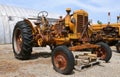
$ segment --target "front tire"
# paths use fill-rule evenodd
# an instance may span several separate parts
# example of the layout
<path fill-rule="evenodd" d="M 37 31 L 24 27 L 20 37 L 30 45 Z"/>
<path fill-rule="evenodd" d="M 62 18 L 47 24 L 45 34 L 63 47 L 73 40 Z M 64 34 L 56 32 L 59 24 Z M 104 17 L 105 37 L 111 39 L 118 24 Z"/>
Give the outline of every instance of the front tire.
<path fill-rule="evenodd" d="M 66 46 L 59 46 L 57 47 L 56 47 L 52 53 L 52 61 L 53 67 L 55 70 L 56 71 L 62 74 L 69 74 L 73 71 L 74 67 L 75 63 L 74 65 L 75 62 L 74 57 L 71 51 L 69 50 L 68 49 Z"/>
<path fill-rule="evenodd" d="M 108 44 L 102 42 L 96 43 L 101 46 L 100 47 L 100 48 L 96 50 L 97 51 L 93 53 L 96 53 L 99 58 L 100 56 L 100 59 L 106 61 L 104 62 L 108 62 L 111 58 L 112 57 L 112 53 L 111 49 L 108 45 Z"/>
<path fill-rule="evenodd" d="M 25 60 L 30 58 L 32 50 L 32 43 L 33 45 L 32 41 L 33 37 L 32 34 L 32 30 L 30 26 L 25 22 L 23 21 L 21 21 L 17 23 L 14 28 L 12 40 L 13 51 L 16 58 L 19 59 Z"/>

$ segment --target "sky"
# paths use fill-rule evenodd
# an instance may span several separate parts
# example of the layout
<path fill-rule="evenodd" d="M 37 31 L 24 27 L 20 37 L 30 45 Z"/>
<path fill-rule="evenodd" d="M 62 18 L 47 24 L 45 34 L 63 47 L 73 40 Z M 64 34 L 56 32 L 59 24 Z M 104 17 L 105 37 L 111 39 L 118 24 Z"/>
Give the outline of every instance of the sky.
<path fill-rule="evenodd" d="M 109 11 L 111 16 L 110 19 L 111 23 L 116 22 L 117 22 L 117 16 L 120 15 L 120 0 L 0 0 L 0 4 L 12 6 L 18 7 L 31 9 L 43 11 L 42 10 L 48 11 L 49 15 L 49 17 L 58 18 L 60 16 L 65 16 L 66 14 L 65 9 L 67 8 L 71 8 L 72 12 L 70 13 L 72 14 L 74 10 L 82 9 L 88 12 L 89 16 L 89 19 L 92 19 L 93 23 L 95 23 L 99 20 L 103 23 L 107 23 L 108 21 L 108 13 Z"/>

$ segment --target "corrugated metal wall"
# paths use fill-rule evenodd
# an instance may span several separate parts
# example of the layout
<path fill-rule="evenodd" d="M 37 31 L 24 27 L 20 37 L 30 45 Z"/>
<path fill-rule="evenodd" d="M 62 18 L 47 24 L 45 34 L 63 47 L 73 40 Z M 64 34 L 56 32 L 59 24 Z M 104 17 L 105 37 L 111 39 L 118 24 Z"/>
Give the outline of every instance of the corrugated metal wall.
<path fill-rule="evenodd" d="M 0 44 L 5 44 L 13 42 L 12 41 L 12 35 L 13 29 L 16 23 L 17 22 L 23 19 L 23 18 L 32 17 L 36 17 L 39 11 L 27 9 L 20 8 L 3 5 L 0 5 Z M 51 22 L 52 23 L 55 21 L 52 19 Z"/>
<path fill-rule="evenodd" d="M 38 12 L 38 11 L 26 9 L 14 7 L 4 5 L 0 5 L 0 44 L 5 44 L 13 42 L 11 41 L 12 39 L 12 35 L 13 29 L 17 21 L 19 21 L 23 19 L 23 18 L 32 17 L 36 16 Z"/>

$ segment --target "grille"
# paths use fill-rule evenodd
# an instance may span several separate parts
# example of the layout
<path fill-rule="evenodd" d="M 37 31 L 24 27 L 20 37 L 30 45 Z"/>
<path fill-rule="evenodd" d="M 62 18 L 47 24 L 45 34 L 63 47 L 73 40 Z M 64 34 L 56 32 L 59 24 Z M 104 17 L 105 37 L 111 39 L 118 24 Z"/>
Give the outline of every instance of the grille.
<path fill-rule="evenodd" d="M 83 16 L 81 15 L 77 15 L 77 33 L 83 32 L 82 31 L 83 21 Z"/>
<path fill-rule="evenodd" d="M 77 25 L 81 26 L 82 28 L 83 24 L 83 16 L 81 15 L 77 15 Z"/>
<path fill-rule="evenodd" d="M 78 33 L 82 32 L 84 27 L 88 22 L 88 16 L 81 15 L 77 15 L 77 31 Z"/>
<path fill-rule="evenodd" d="M 88 21 L 88 16 L 85 16 L 84 26 L 85 25 L 87 25 Z"/>

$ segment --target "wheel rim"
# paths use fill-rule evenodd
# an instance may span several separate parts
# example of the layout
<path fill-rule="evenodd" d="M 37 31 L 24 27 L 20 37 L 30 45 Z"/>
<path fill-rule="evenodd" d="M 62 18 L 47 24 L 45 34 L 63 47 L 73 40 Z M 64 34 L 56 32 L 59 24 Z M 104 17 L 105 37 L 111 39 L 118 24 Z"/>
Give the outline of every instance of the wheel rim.
<path fill-rule="evenodd" d="M 99 49 L 96 53 L 99 58 L 100 56 L 100 59 L 104 60 L 106 58 L 107 54 L 105 48 L 101 47 L 103 48 L 99 48 Z"/>
<path fill-rule="evenodd" d="M 14 34 L 14 45 L 15 51 L 18 55 L 20 53 L 22 45 L 22 37 L 21 30 L 17 29 L 16 30 Z"/>
<path fill-rule="evenodd" d="M 57 52 L 54 57 L 54 63 L 55 67 L 61 70 L 65 70 L 65 69 L 67 66 L 67 59 L 65 54 L 61 52 Z"/>

